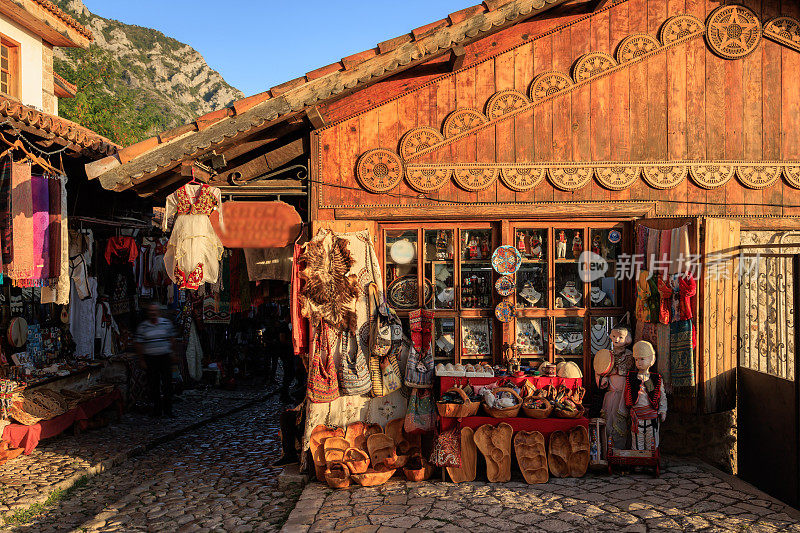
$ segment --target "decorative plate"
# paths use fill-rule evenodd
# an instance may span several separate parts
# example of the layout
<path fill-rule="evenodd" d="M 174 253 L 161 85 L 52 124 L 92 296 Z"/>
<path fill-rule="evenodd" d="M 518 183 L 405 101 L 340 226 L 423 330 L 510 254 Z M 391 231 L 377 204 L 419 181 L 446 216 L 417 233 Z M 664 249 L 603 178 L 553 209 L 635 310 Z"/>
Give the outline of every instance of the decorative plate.
<path fill-rule="evenodd" d="M 502 296 L 508 296 L 514 291 L 515 287 L 515 280 L 513 276 L 510 275 L 506 275 L 499 278 L 498 279 L 495 284 L 495 288 L 497 293 Z"/>
<path fill-rule="evenodd" d="M 610 243 L 616 244 L 620 242 L 622 238 L 621 232 L 615 229 L 612 229 L 608 234 L 608 239 Z"/>
<path fill-rule="evenodd" d="M 504 301 L 498 304 L 495 310 L 495 315 L 498 320 L 503 323 L 509 322 L 514 318 L 515 314 L 515 307 L 512 302 Z"/>
<path fill-rule="evenodd" d="M 522 262 L 522 257 L 516 247 L 509 245 L 502 245 L 495 250 L 492 256 L 491 263 L 496 272 L 502 275 L 506 275 L 515 274 L 520 267 Z"/>
<path fill-rule="evenodd" d="M 409 264 L 415 259 L 415 246 L 408 239 L 402 239 L 392 244 L 390 248 L 390 258 L 397 264 Z"/>
<path fill-rule="evenodd" d="M 417 276 L 406 276 L 395 279 L 389 286 L 387 290 L 389 303 L 393 308 L 405 310 L 418 308 L 418 293 Z M 425 279 L 424 288 L 424 296 L 426 304 L 429 303 L 433 293 L 431 283 Z"/>

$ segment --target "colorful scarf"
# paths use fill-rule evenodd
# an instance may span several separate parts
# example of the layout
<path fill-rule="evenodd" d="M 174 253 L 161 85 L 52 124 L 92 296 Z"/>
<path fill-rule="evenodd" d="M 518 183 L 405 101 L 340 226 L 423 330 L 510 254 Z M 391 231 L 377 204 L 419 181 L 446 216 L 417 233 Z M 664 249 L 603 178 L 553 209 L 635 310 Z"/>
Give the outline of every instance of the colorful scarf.
<path fill-rule="evenodd" d="M 41 175 L 33 175 L 31 178 L 33 209 L 33 252 L 34 258 L 33 281 L 45 279 L 49 278 L 49 243 L 50 241 L 48 232 L 49 220 L 49 209 L 50 207 L 48 189 L 48 178 Z"/>
<path fill-rule="evenodd" d="M 61 268 L 61 188 L 60 179 L 55 178 L 47 180 L 49 205 L 48 238 L 49 240 L 48 245 L 49 255 L 48 259 L 49 267 L 49 278 L 54 279 L 60 278 Z"/>
<path fill-rule="evenodd" d="M 10 158 L 5 160 L 0 168 L 0 250 L 2 257 L 3 272 L 8 275 L 8 269 L 13 259 L 12 206 L 12 199 L 11 195 L 12 183 L 12 164 Z"/>
<path fill-rule="evenodd" d="M 646 252 L 648 240 L 649 229 L 644 226 L 640 225 L 637 227 L 636 246 L 635 254 L 645 254 Z"/>
<path fill-rule="evenodd" d="M 34 243 L 33 204 L 31 173 L 31 165 L 23 162 L 13 162 L 12 167 L 11 209 L 12 223 L 12 238 L 15 243 Z M 15 280 L 27 280 L 32 278 L 34 273 L 34 247 L 26 245 L 13 247 L 13 262 L 8 274 Z"/>
<path fill-rule="evenodd" d="M 648 228 L 648 234 L 646 255 L 646 265 L 650 268 L 651 261 L 658 259 L 658 254 L 660 247 L 660 237 L 661 233 L 660 230 Z"/>
<path fill-rule="evenodd" d="M 695 379 L 693 349 L 693 329 L 691 320 L 684 320 L 670 323 L 670 347 L 669 352 L 671 381 L 674 388 L 693 388 L 695 385 Z"/>
<path fill-rule="evenodd" d="M 308 354 L 308 347 L 309 343 L 308 336 L 309 327 L 308 320 L 301 315 L 300 304 L 299 300 L 304 281 L 299 275 L 300 270 L 305 268 L 305 263 L 300 260 L 300 256 L 302 252 L 302 246 L 295 243 L 293 252 L 290 308 L 292 328 L 292 337 L 294 353 L 296 355 Z"/>

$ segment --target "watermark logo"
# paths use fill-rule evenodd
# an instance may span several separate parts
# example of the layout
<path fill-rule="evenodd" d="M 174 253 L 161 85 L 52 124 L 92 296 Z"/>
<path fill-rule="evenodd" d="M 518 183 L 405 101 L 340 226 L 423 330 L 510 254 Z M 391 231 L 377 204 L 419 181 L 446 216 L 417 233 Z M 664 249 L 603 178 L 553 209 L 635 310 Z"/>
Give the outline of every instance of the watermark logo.
<path fill-rule="evenodd" d="M 591 283 L 605 276 L 609 268 L 608 262 L 603 257 L 592 251 L 584 251 L 580 256 L 578 260 L 578 274 L 582 282 L 587 283 Z"/>

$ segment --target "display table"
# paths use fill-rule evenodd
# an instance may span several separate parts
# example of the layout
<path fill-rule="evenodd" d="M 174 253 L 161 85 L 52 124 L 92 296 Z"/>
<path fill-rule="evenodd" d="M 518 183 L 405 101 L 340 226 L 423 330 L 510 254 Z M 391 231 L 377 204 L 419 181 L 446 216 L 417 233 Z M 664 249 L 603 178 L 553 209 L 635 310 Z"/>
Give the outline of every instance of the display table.
<path fill-rule="evenodd" d="M 508 423 L 513 429 L 515 433 L 519 431 L 537 431 L 543 434 L 546 440 L 555 431 L 569 431 L 572 427 L 583 426 L 588 429 L 589 419 L 582 417 L 573 419 L 555 418 L 536 419 L 527 417 L 519 417 L 502 419 L 498 418 L 483 416 L 474 416 L 460 419 L 450 418 L 440 418 L 442 430 L 450 429 L 458 423 L 460 427 L 469 427 L 476 429 L 482 425 L 489 424 L 495 426 L 503 422 Z"/>
<path fill-rule="evenodd" d="M 553 377 L 533 376 L 513 377 L 509 376 L 497 377 L 451 377 L 443 376 L 439 378 L 440 382 L 440 391 L 445 392 L 455 385 L 463 385 L 467 384 L 480 386 L 487 385 L 503 380 L 508 380 L 518 387 L 526 381 L 531 381 L 537 389 L 543 388 L 550 384 L 556 387 L 563 385 L 572 390 L 578 387 L 582 386 L 582 378 L 567 378 Z"/>
<path fill-rule="evenodd" d="M 23 446 L 25 455 L 29 455 L 38 445 L 40 440 L 58 435 L 70 427 L 77 423 L 80 429 L 86 429 L 88 420 L 99 412 L 116 403 L 118 412 L 122 412 L 122 394 L 116 389 L 111 392 L 97 397 L 82 403 L 76 407 L 52 419 L 28 426 L 20 424 L 10 424 L 5 427 L 2 436 L 2 440 L 8 442 L 10 447 L 18 448 Z"/>

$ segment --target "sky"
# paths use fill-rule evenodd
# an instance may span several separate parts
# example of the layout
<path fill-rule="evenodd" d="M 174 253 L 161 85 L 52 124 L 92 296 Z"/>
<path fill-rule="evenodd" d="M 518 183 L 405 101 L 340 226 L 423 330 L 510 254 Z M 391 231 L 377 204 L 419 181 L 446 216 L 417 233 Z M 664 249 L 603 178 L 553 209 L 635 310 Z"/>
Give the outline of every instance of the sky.
<path fill-rule="evenodd" d="M 227 82 L 249 96 L 366 49 L 375 47 L 377 43 L 411 31 L 415 28 L 445 17 L 450 13 L 477 4 L 477 0 L 314 0 L 83 0 L 87 8 L 95 14 L 127 23 L 158 29 L 168 36 L 190 45 L 201 53 L 210 67 L 220 72 Z"/>

